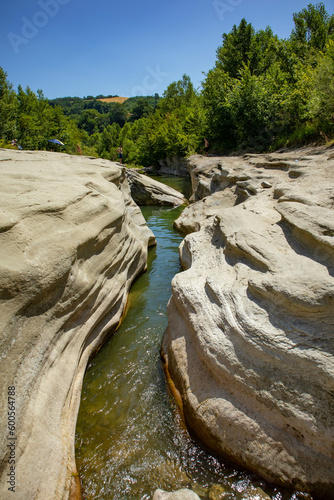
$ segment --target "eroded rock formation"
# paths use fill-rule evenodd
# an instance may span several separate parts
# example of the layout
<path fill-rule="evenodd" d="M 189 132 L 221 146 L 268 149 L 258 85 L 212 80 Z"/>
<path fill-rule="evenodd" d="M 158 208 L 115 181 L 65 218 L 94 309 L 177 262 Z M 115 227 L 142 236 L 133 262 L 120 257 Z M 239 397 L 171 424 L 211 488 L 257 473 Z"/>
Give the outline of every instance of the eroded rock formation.
<path fill-rule="evenodd" d="M 10 449 L 7 443 L 14 442 L 15 498 L 19 500 L 68 498 L 70 492 L 75 499 L 78 485 L 74 454 L 74 436 L 83 375 L 90 356 L 101 344 L 108 332 L 116 328 L 123 312 L 131 282 L 146 266 L 147 246 L 156 243 L 153 234 L 147 227 L 139 208 L 132 200 L 124 169 L 109 161 L 53 153 L 0 150 L 0 184 L 1 188 L 0 209 L 0 285 L 1 363 L 0 372 L 1 394 L 1 466 L 2 478 L 0 498 L 9 498 L 12 494 L 8 489 Z M 9 434 L 7 411 L 8 387 L 15 387 L 15 424 L 14 437 Z"/>
<path fill-rule="evenodd" d="M 288 153 L 222 158 L 193 157 L 189 159 L 195 203 L 186 208 L 175 225 L 188 234 L 180 247 L 180 258 L 184 270 L 172 280 L 172 295 L 168 307 L 168 326 L 162 346 L 170 374 L 182 398 L 184 415 L 189 428 L 207 445 L 218 454 L 230 458 L 240 465 L 282 486 L 294 487 L 314 493 L 316 498 L 334 498 L 334 189 L 334 163 L 329 150 L 305 149 Z"/>
<path fill-rule="evenodd" d="M 187 201 L 180 192 L 158 181 L 140 173 L 133 169 L 127 169 L 125 170 L 130 187 L 133 200 L 140 205 L 152 205 L 175 206 L 183 205 Z"/>

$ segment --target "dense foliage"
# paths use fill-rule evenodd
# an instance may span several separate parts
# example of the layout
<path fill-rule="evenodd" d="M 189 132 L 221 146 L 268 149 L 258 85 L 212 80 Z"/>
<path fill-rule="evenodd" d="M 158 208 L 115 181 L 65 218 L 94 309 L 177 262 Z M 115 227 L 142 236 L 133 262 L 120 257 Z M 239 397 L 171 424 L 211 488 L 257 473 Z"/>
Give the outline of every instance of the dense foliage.
<path fill-rule="evenodd" d="M 150 166 L 167 157 L 188 155 L 197 152 L 203 152 L 205 136 L 209 140 L 211 150 L 219 153 L 247 150 L 262 151 L 282 146 L 297 145 L 334 139 L 334 15 L 328 14 L 323 3 L 314 5 L 310 4 L 300 12 L 294 14 L 294 28 L 289 39 L 279 39 L 272 31 L 270 27 L 257 31 L 244 19 L 228 33 L 222 35 L 222 45 L 218 47 L 215 67 L 206 73 L 201 92 L 195 91 L 192 83 L 187 75 L 169 85 L 161 99 L 158 95 L 131 98 L 122 103 L 101 101 L 102 96 L 81 98 L 69 97 L 47 101 L 40 90 L 35 95 L 28 87 L 25 91 L 20 87 L 14 91 L 4 70 L 0 69 L 0 145 L 7 145 L 16 138 L 24 149 L 45 149 L 56 146 L 47 141 L 54 137 L 65 143 L 64 151 L 76 153 L 78 143 L 83 153 L 116 160 L 116 149 L 122 144 L 125 162 Z"/>
<path fill-rule="evenodd" d="M 134 97 L 127 99 L 124 103 L 116 102 L 108 102 L 102 101 L 103 97 L 90 98 L 90 95 L 86 98 L 72 97 L 59 98 L 48 101 L 53 106 L 60 106 L 66 116 L 72 117 L 79 127 L 85 130 L 90 134 L 96 132 L 100 132 L 108 125 L 114 123 L 118 123 L 122 128 L 127 121 L 133 121 L 142 117 L 147 116 L 153 112 L 159 100 L 159 95 L 155 93 L 155 96 L 139 97 Z"/>
<path fill-rule="evenodd" d="M 322 137 L 333 137 L 334 59 L 334 16 L 329 16 L 321 2 L 315 6 L 311 4 L 294 16 L 295 27 L 289 40 L 281 40 L 273 34 L 270 28 L 256 32 L 252 26 L 243 19 L 238 27 L 234 26 L 231 32 L 223 35 L 223 45 L 217 49 L 216 65 L 206 76 L 203 86 L 204 105 L 207 115 L 208 134 L 216 146 L 225 150 L 238 149 L 247 149 L 262 150 L 283 145 L 295 144 L 318 140 Z"/>
<path fill-rule="evenodd" d="M 0 69 L 0 146 L 8 146 L 15 138 L 20 146 L 24 149 L 55 149 L 57 146 L 48 142 L 49 139 L 56 138 L 66 144 L 66 151 L 73 153 L 77 151 L 77 144 L 81 144 L 87 154 L 90 152 L 90 143 L 88 134 L 84 131 L 79 129 L 74 122 L 66 118 L 62 110 L 59 106 L 51 107 L 41 90 L 37 91 L 37 96 L 29 87 L 24 91 L 20 85 L 16 93 L 7 79 L 7 75 L 1 67 Z"/>

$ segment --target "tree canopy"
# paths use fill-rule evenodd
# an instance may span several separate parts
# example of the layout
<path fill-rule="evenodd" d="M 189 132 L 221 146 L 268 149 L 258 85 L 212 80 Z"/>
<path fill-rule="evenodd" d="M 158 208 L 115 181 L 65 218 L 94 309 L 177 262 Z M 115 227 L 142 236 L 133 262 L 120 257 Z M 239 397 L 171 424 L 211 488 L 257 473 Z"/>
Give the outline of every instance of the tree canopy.
<path fill-rule="evenodd" d="M 323 3 L 314 5 L 310 4 L 300 12 L 294 14 L 294 28 L 288 40 L 282 40 L 274 35 L 270 27 L 257 31 L 244 19 L 227 34 L 223 33 L 223 44 L 218 49 L 215 67 L 207 73 L 203 86 L 204 107 L 206 112 L 208 133 L 217 148 L 225 150 L 244 149 L 254 149 L 259 151 L 284 145 L 305 143 L 327 137 L 333 137 L 333 109 L 332 105 L 333 67 L 334 16 L 328 14 Z"/>
<path fill-rule="evenodd" d="M 315 49 L 324 50 L 330 38 L 334 33 L 334 15 L 329 15 L 327 12 L 323 3 L 321 3 L 314 5 L 310 4 L 300 12 L 294 14 L 293 16 L 295 27 L 292 32 L 292 39 L 302 44 L 306 44 Z"/>

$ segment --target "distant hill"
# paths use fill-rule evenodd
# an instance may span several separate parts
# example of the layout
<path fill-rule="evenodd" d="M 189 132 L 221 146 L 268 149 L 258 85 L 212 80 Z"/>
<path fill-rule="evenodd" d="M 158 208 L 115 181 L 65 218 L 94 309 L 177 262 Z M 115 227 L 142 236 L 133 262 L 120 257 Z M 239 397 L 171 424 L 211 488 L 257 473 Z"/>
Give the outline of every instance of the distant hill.
<path fill-rule="evenodd" d="M 95 97 L 91 95 L 83 98 L 75 97 L 66 97 L 49 100 L 50 106 L 60 106 L 65 114 L 73 119 L 79 128 L 84 130 L 90 135 L 97 132 L 100 133 L 109 125 L 116 123 L 122 128 L 127 121 L 132 122 L 153 113 L 160 98 L 158 94 L 151 96 L 124 97 L 112 95 L 107 96 L 100 94 Z"/>

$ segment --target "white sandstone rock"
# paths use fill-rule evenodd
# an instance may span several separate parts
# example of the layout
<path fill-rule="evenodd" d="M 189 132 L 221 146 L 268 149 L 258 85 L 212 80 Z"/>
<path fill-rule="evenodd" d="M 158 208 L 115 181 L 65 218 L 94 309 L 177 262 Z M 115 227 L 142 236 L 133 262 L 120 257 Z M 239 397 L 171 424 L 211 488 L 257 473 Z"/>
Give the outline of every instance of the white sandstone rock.
<path fill-rule="evenodd" d="M 183 205 L 187 201 L 181 193 L 174 189 L 158 181 L 140 173 L 133 169 L 125 169 L 125 170 L 129 183 L 133 200 L 140 205 L 152 205 L 175 206 Z"/>
<path fill-rule="evenodd" d="M 184 414 L 188 425 L 201 440 L 220 456 L 227 456 L 240 465 L 282 486 L 296 487 L 314 493 L 317 498 L 334 498 L 334 257 L 334 159 L 328 159 L 330 152 L 324 149 L 319 151 L 303 150 L 288 153 L 221 158 L 191 157 L 189 161 L 197 202 L 186 208 L 176 223 L 177 227 L 189 233 L 180 246 L 180 257 L 184 271 L 174 277 L 168 311 L 168 325 L 162 347 L 171 377 L 182 397 Z"/>
<path fill-rule="evenodd" d="M 1 457 L 3 466 L 0 498 L 8 498 L 12 495 L 18 500 L 67 498 L 79 488 L 74 455 L 74 436 L 82 382 L 88 360 L 110 332 L 119 324 L 131 283 L 136 276 L 146 268 L 147 246 L 155 243 L 155 238 L 148 228 L 140 211 L 131 198 L 128 184 L 123 169 L 110 161 L 55 153 L 0 150 L 0 321 L 1 363 L 0 368 L 1 400 Z M 9 458 L 7 418 L 7 388 L 15 385 L 15 467 L 16 485 L 15 494 L 8 491 Z"/>

